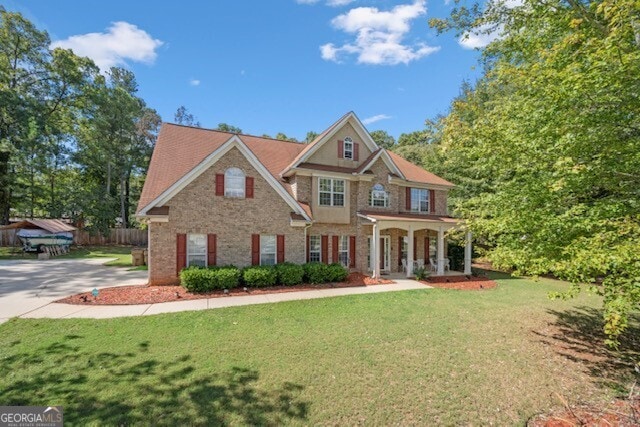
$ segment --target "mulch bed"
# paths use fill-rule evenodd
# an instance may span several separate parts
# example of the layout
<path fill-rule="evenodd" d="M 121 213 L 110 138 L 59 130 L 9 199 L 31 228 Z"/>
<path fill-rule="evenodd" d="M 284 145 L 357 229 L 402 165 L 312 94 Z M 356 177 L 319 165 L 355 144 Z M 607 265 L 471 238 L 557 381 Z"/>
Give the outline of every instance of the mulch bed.
<path fill-rule="evenodd" d="M 445 276 L 431 277 L 422 282 L 430 286 L 440 288 L 462 290 L 479 290 L 495 288 L 498 284 L 496 282 L 486 277 L 480 276 L 476 277 L 472 276 Z"/>
<path fill-rule="evenodd" d="M 264 288 L 247 288 L 247 292 L 242 288 L 230 289 L 227 294 L 222 290 L 218 290 L 208 293 L 201 293 L 195 294 L 189 292 L 181 286 L 158 286 L 140 285 L 115 287 L 101 289 L 97 298 L 94 298 L 91 292 L 87 292 L 71 296 L 55 301 L 59 303 L 89 305 L 120 305 L 151 304 L 167 302 L 232 296 L 268 294 L 309 290 L 366 286 L 396 283 L 390 280 L 381 279 L 377 280 L 359 273 L 351 273 L 345 282 L 315 285 L 307 284 L 292 286 L 279 286 Z"/>
<path fill-rule="evenodd" d="M 538 415 L 528 421 L 527 426 L 532 427 L 562 427 L 585 426 L 640 426 L 640 397 L 636 396 L 635 398 L 624 400 L 617 400 L 612 402 L 604 408 L 598 408 L 591 406 L 586 406 L 567 407 L 553 413 Z"/>

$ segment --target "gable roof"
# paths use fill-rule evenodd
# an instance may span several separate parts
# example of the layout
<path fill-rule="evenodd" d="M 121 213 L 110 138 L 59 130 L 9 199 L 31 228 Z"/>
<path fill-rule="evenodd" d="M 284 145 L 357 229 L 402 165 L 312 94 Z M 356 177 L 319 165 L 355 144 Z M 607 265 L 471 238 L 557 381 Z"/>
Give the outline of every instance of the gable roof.
<path fill-rule="evenodd" d="M 137 214 L 142 215 L 172 194 L 212 164 L 233 144 L 240 149 L 256 168 L 292 208 L 294 212 L 311 219 L 311 214 L 309 206 L 294 199 L 291 185 L 281 178 L 281 174 L 297 163 L 299 167 L 305 167 L 322 170 L 321 166 L 302 162 L 311 151 L 310 145 L 322 144 L 344 124 L 351 118 L 356 124 L 360 123 L 354 113 L 350 111 L 321 134 L 310 144 L 282 141 L 274 139 L 166 123 L 161 127 L 152 156 L 146 179 L 138 205 Z M 356 174 L 364 174 L 377 159 L 382 158 L 393 173 L 399 172 L 398 177 L 414 182 L 453 188 L 453 184 L 409 162 L 397 154 L 376 146 L 371 155 L 356 169 L 345 169 L 340 172 Z M 365 128 L 360 124 L 362 130 L 375 146 Z"/>
<path fill-rule="evenodd" d="M 379 148 L 355 113 L 352 110 L 344 115 L 323 132 L 304 148 L 293 160 L 281 172 L 281 176 L 291 169 L 292 169 L 307 161 L 311 155 L 323 145 L 330 140 L 333 135 L 345 124 L 350 121 L 356 132 L 371 151 L 375 151 Z"/>
<path fill-rule="evenodd" d="M 188 175 L 195 172 L 196 168 L 203 165 L 226 144 L 233 143 L 246 149 L 248 154 L 256 159 L 258 163 L 256 169 L 262 168 L 270 175 L 268 181 L 279 186 L 290 198 L 289 202 L 293 200 L 291 186 L 279 179 L 278 174 L 283 167 L 304 148 L 303 144 L 200 128 L 164 123 L 158 136 L 141 196 L 138 205 L 138 215 L 146 209 L 153 207 L 153 203 L 177 185 Z M 306 214 L 304 208 L 298 203 L 294 201 L 300 214 Z"/>

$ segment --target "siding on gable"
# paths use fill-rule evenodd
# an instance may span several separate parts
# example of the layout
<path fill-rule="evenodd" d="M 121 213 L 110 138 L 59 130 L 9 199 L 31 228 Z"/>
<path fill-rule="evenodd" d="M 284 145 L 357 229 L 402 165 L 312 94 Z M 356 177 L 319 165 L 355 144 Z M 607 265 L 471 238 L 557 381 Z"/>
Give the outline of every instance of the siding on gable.
<path fill-rule="evenodd" d="M 304 263 L 304 233 L 302 229 L 289 226 L 291 209 L 281 197 L 261 175 L 251 165 L 237 148 L 233 148 L 218 161 L 170 200 L 166 205 L 170 207 L 169 223 L 152 223 L 150 233 L 150 252 L 151 265 L 150 284 L 174 283 L 178 280 L 176 274 L 176 234 L 185 233 L 217 234 L 217 265 L 233 264 L 239 266 L 251 265 L 251 234 L 286 235 L 285 260 L 296 263 Z M 234 199 L 215 195 L 215 173 L 224 173 L 228 167 L 237 167 L 243 170 L 246 175 L 254 178 L 254 197 L 250 199 Z"/>
<path fill-rule="evenodd" d="M 313 163 L 325 165 L 353 168 L 359 167 L 362 163 L 372 153 L 360 138 L 353 127 L 350 123 L 346 123 L 342 128 L 337 131 L 335 135 L 322 146 L 305 161 L 308 163 Z M 346 160 L 342 159 L 338 159 L 337 155 L 338 151 L 338 141 L 347 137 L 351 137 L 353 141 L 359 145 L 359 161 Z"/>

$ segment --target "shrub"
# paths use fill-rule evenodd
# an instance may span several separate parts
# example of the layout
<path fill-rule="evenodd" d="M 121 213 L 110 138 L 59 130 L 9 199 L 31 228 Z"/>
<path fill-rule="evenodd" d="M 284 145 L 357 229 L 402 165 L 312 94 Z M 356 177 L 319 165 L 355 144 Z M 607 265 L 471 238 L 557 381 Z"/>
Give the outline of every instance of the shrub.
<path fill-rule="evenodd" d="M 244 269 L 242 275 L 245 285 L 249 287 L 262 287 L 275 285 L 277 281 L 277 276 L 276 269 L 271 266 L 252 266 Z"/>
<path fill-rule="evenodd" d="M 311 262 L 303 265 L 304 273 L 304 278 L 305 282 L 312 284 L 317 284 L 324 283 L 328 282 L 328 265 L 318 262 Z"/>
<path fill-rule="evenodd" d="M 283 285 L 290 286 L 297 285 L 302 283 L 304 278 L 304 268 L 300 265 L 289 263 L 282 263 L 275 266 L 277 277 L 277 283 Z"/>
<path fill-rule="evenodd" d="M 349 273 L 347 268 L 345 268 L 342 264 L 338 263 L 333 263 L 327 266 L 327 282 L 341 282 L 347 279 Z"/>
<path fill-rule="evenodd" d="M 217 289 L 233 288 L 239 285 L 240 273 L 239 269 L 234 266 L 226 266 L 224 267 L 212 267 L 208 268 L 192 267 L 184 269 L 180 272 L 180 277 L 181 285 L 190 292 L 197 293 L 208 292 Z"/>
<path fill-rule="evenodd" d="M 416 279 L 419 280 L 423 280 L 427 279 L 430 275 L 430 270 L 426 267 L 419 267 L 414 269 L 414 274 Z"/>

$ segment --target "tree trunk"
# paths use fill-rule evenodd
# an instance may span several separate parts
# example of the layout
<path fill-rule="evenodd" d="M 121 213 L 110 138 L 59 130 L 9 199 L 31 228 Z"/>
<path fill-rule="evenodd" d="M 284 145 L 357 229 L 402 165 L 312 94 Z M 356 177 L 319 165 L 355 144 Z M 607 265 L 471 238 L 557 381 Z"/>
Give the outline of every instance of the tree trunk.
<path fill-rule="evenodd" d="M 125 201 L 126 199 L 126 177 L 123 173 L 120 180 L 120 214 L 123 228 L 127 228 L 128 218 Z"/>
<path fill-rule="evenodd" d="M 0 151 L 0 224 L 3 225 L 9 224 L 10 212 L 11 192 L 9 168 L 9 161 L 10 155 L 9 151 Z"/>

